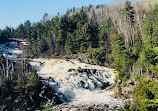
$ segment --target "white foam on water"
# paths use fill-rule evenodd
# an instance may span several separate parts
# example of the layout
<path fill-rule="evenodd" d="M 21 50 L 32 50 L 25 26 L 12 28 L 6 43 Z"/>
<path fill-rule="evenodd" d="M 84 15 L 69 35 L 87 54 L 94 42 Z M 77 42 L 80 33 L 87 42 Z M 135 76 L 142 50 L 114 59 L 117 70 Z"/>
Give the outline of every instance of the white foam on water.
<path fill-rule="evenodd" d="M 18 43 L 16 42 L 9 42 L 9 46 L 13 47 L 17 47 L 18 45 Z"/>
<path fill-rule="evenodd" d="M 37 71 L 37 72 L 41 77 L 46 78 L 52 77 L 55 82 L 49 80 L 49 84 L 52 84 L 57 92 L 62 93 L 66 98 L 67 99 L 71 101 L 70 104 L 89 104 L 94 103 L 98 104 L 102 103 L 107 104 L 112 106 L 116 105 L 119 106 L 123 105 L 123 101 L 120 99 L 114 98 L 114 93 L 113 89 L 106 91 L 105 89 L 101 90 L 101 85 L 102 87 L 103 83 L 108 82 L 111 84 L 115 83 L 114 82 L 115 76 L 114 70 L 102 66 L 86 64 L 87 63 L 81 63 L 77 60 L 71 60 L 53 59 L 32 59 L 30 63 Z M 90 73 L 89 73 L 82 71 L 81 74 L 78 70 L 77 72 L 78 69 L 85 69 L 86 71 L 90 71 Z"/>
<path fill-rule="evenodd" d="M 8 43 L 0 44 L 0 53 L 3 53 L 3 55 L 5 58 L 12 59 L 18 58 L 19 55 L 23 53 L 23 50 L 21 50 L 18 48 L 16 47 L 18 47 L 18 43 L 16 42 L 10 42 Z"/>

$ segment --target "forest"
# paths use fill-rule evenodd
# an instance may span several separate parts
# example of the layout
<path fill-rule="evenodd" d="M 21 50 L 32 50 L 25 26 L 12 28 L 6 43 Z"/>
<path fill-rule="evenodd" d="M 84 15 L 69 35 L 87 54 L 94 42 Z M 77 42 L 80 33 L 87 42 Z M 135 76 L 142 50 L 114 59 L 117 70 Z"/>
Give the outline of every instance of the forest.
<path fill-rule="evenodd" d="M 121 83 L 118 87 L 121 95 L 121 89 L 126 86 L 127 81 L 131 81 L 134 82 L 135 87 L 133 91 L 132 98 L 134 102 L 131 104 L 125 104 L 124 107 L 120 108 L 120 111 L 157 111 L 158 107 L 158 39 L 158 6 L 157 2 L 133 2 L 127 1 L 119 3 L 110 5 L 102 5 L 83 7 L 79 9 L 75 8 L 69 9 L 67 11 L 64 15 L 58 14 L 50 19 L 49 18 L 47 13 L 45 13 L 42 20 L 36 23 L 32 23 L 28 20 L 20 25 L 16 28 L 8 27 L 0 31 L 0 43 L 4 43 L 10 38 L 22 38 L 27 40 L 30 44 L 29 46 L 28 57 L 54 57 L 54 56 L 58 58 L 63 57 L 70 57 L 74 55 L 84 55 L 85 58 L 89 58 L 93 63 L 101 65 L 108 67 L 113 68 L 118 72 L 115 82 L 121 81 Z M 32 76 L 30 76 L 31 81 L 27 80 L 23 84 L 30 84 L 31 88 L 27 90 L 30 90 L 37 85 L 37 81 L 36 72 L 32 71 Z M 2 68 L 5 67 L 4 59 L 5 58 L 1 57 L 0 65 L 0 69 L 4 69 Z M 19 81 L 15 84 L 21 84 L 21 80 L 20 76 L 15 77 L 15 81 Z M 4 94 L 0 93 L 0 98 L 4 98 Z M 7 78 L 7 83 L 13 81 Z M 4 86 L 2 85 L 0 90 L 4 90 Z M 21 90 L 22 86 L 19 86 L 19 90 Z"/>

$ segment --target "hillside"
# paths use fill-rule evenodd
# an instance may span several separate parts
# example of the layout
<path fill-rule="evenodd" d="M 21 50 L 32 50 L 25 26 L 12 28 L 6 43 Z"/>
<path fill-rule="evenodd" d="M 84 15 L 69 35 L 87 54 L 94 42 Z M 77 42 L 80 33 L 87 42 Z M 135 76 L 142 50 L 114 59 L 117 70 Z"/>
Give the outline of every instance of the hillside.
<path fill-rule="evenodd" d="M 24 23 L 15 28 L 6 27 L 4 30 L 0 30 L 0 43 L 4 43 L 10 38 L 19 38 L 26 39 L 29 43 L 26 50 L 24 55 L 28 58 L 51 58 L 78 59 L 82 62 L 84 62 L 95 65 L 100 65 L 115 69 L 118 73 L 115 80 L 115 86 L 117 90 L 117 97 L 124 98 L 133 99 L 133 102 L 127 102 L 121 110 L 125 111 L 129 110 L 134 111 L 134 110 L 147 111 L 153 110 L 156 111 L 158 108 L 158 94 L 157 90 L 158 84 L 157 80 L 158 70 L 158 6 L 157 2 L 143 1 L 135 3 L 135 2 L 126 1 L 126 2 L 115 3 L 110 5 L 102 5 L 83 7 L 79 9 L 74 8 L 70 9 L 63 15 L 58 14 L 50 19 L 48 19 L 48 14 L 44 14 L 43 18 L 40 22 L 32 23 L 28 20 Z M 132 94 L 125 94 L 132 89 Z M 131 89 L 128 89 L 129 84 L 133 84 L 132 85 Z"/>

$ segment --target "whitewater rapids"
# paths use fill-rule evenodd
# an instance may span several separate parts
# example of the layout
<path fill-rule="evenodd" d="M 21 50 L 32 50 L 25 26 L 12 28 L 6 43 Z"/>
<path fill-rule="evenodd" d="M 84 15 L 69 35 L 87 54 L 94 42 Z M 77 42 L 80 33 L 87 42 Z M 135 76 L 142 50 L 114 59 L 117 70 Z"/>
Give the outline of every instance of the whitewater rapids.
<path fill-rule="evenodd" d="M 47 82 L 54 87 L 57 93 L 59 93 L 63 94 L 66 99 L 69 100 L 70 104 L 75 104 L 73 105 L 80 104 L 108 104 L 110 108 L 111 107 L 118 106 L 122 106 L 124 102 L 123 101 L 122 99 L 115 98 L 113 89 L 108 90 L 100 88 L 104 85 L 104 83 L 114 84 L 115 74 L 113 69 L 110 69 L 102 66 L 96 65 L 92 65 L 84 63 L 81 63 L 80 61 L 72 59 L 67 60 L 59 59 L 32 59 L 30 63 L 40 76 L 44 78 L 49 78 L 49 77 L 53 78 Z"/>
<path fill-rule="evenodd" d="M 19 45 L 19 43 L 17 42 L 6 42 L 8 43 L 0 44 L 0 54 L 3 54 L 4 57 L 10 60 L 14 60 L 18 58 L 20 54 L 21 56 L 23 54 L 23 50 L 20 50 Z"/>

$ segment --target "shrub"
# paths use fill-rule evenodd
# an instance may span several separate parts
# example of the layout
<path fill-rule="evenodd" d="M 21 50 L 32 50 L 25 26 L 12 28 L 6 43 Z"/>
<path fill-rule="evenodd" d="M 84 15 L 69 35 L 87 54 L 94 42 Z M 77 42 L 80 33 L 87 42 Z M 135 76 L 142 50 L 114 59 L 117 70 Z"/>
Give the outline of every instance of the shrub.
<path fill-rule="evenodd" d="M 118 87 L 118 94 L 120 97 L 122 93 L 122 89 L 119 85 Z"/>

